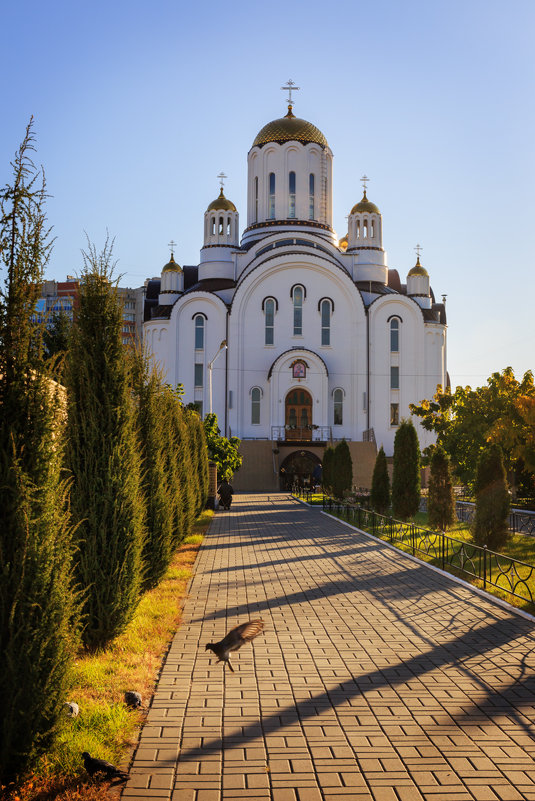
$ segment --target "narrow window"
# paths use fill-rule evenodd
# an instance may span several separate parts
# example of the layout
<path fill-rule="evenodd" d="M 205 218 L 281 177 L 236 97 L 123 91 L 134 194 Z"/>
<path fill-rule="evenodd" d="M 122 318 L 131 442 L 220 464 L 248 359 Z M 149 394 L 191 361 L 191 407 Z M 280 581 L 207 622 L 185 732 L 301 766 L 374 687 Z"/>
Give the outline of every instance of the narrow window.
<path fill-rule="evenodd" d="M 296 175 L 294 171 L 289 172 L 289 205 L 288 214 L 289 218 L 295 218 L 296 204 Z"/>
<path fill-rule="evenodd" d="M 309 176 L 309 219 L 313 220 L 315 217 L 315 176 L 311 173 Z"/>
<path fill-rule="evenodd" d="M 214 235 L 215 235 L 215 220 L 214 216 L 211 220 L 211 234 Z"/>
<path fill-rule="evenodd" d="M 356 238 L 359 239 L 360 237 L 360 222 L 358 219 L 356 222 Z"/>
<path fill-rule="evenodd" d="M 258 177 L 255 177 L 254 181 L 255 191 L 255 214 L 254 218 L 255 222 L 258 222 Z"/>
<path fill-rule="evenodd" d="M 251 424 L 260 424 L 260 406 L 261 392 L 259 388 L 253 388 L 251 394 Z"/>
<path fill-rule="evenodd" d="M 370 235 L 372 239 L 375 235 L 374 230 L 374 223 L 373 218 L 370 223 L 370 228 L 371 232 Z"/>
<path fill-rule="evenodd" d="M 275 219 L 275 174 L 270 172 L 269 177 L 269 187 L 268 210 L 268 219 Z"/>
<path fill-rule="evenodd" d="M 321 346 L 330 346 L 330 329 L 331 307 L 331 303 L 327 300 L 323 300 L 321 304 Z"/>
<path fill-rule="evenodd" d="M 368 236 L 368 222 L 369 221 L 365 220 L 363 222 L 363 238 L 367 238 Z"/>
<path fill-rule="evenodd" d="M 224 224 L 223 217 L 220 217 L 219 220 L 219 234 L 222 235 L 224 231 Z"/>
<path fill-rule="evenodd" d="M 302 287 L 296 286 L 293 293 L 294 315 L 293 332 L 294 336 L 302 336 L 302 315 L 303 295 L 303 291 Z"/>
<path fill-rule="evenodd" d="M 399 366 L 391 366 L 390 371 L 390 385 L 391 389 L 399 389 Z"/>
<path fill-rule="evenodd" d="M 274 345 L 274 321 L 275 303 L 273 299 L 267 299 L 264 306 L 265 322 L 265 345 Z"/>
<path fill-rule="evenodd" d="M 230 236 L 231 232 L 231 222 L 230 218 L 231 217 L 227 218 L 227 236 Z"/>
<path fill-rule="evenodd" d="M 390 426 L 399 426 L 399 403 L 390 403 Z"/>
<path fill-rule="evenodd" d="M 200 350 L 204 349 L 204 325 L 205 321 L 203 315 L 197 315 L 195 318 L 195 349 Z"/>
<path fill-rule="evenodd" d="M 194 385 L 197 389 L 203 387 L 203 374 L 204 372 L 202 363 L 195 363 L 194 368 Z"/>
<path fill-rule="evenodd" d="M 399 352 L 399 321 L 397 318 L 393 318 L 390 323 L 390 350 L 395 353 Z"/>
<path fill-rule="evenodd" d="M 343 425 L 343 389 L 336 389 L 334 392 L 334 425 Z"/>

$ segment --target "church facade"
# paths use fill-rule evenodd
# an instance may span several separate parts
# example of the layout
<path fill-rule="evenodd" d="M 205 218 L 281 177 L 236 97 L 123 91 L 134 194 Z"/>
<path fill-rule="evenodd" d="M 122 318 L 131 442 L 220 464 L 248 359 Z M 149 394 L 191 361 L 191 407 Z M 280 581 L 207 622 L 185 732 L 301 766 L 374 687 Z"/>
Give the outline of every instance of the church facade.
<path fill-rule="evenodd" d="M 332 225 L 332 152 L 324 135 L 316 126 L 294 115 L 291 103 L 285 116 L 267 123 L 257 135 L 248 154 L 247 224 L 240 238 L 238 211 L 222 190 L 204 213 L 204 239 L 197 267 L 180 267 L 172 255 L 152 289 L 154 299 L 144 322 L 144 341 L 164 371 L 169 384 L 183 383 L 186 403 L 195 402 L 202 415 L 214 410 L 223 433 L 252 441 L 269 441 L 277 453 L 277 445 L 300 448 L 344 439 L 351 442 L 374 441 L 392 456 L 395 432 L 402 418 L 409 416 L 409 403 L 432 397 L 438 384 L 447 384 L 446 347 L 446 317 L 444 304 L 435 302 L 427 270 L 417 261 L 403 284 L 397 270 L 389 269 L 383 243 L 383 219 L 378 207 L 367 198 L 367 190 L 349 212 L 347 235 L 338 241 Z M 421 448 L 430 443 L 432 435 L 418 428 Z"/>

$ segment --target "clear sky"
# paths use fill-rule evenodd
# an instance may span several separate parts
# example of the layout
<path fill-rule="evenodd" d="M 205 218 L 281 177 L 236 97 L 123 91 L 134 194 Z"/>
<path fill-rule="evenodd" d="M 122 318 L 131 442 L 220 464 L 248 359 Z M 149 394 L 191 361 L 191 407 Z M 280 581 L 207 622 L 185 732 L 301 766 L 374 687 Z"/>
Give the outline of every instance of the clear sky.
<path fill-rule="evenodd" d="M 24 0 L 9 3 L 2 3 L 0 34 L 0 183 L 9 180 L 9 163 L 33 113 L 39 161 L 45 168 L 49 191 L 48 215 L 57 239 L 46 277 L 60 280 L 79 271 L 86 234 L 100 248 L 108 230 L 113 237 L 122 286 L 140 286 L 147 277 L 158 275 L 169 256 L 168 241 L 179 242 L 174 257 L 182 264 L 198 264 L 205 207 L 218 195 L 218 172 L 228 174 L 225 191 L 240 211 L 242 231 L 246 223 L 246 154 L 262 125 L 287 112 L 280 87 L 291 77 L 299 86 L 294 112 L 322 129 L 334 154 L 334 224 L 339 237 L 346 233 L 346 215 L 361 196 L 360 176 L 371 176 L 367 194 L 383 213 L 383 244 L 403 280 L 415 261 L 414 246 L 419 243 L 437 300 L 447 294 L 449 370 L 453 384 L 482 385 L 490 374 L 511 364 L 517 376 L 534 367 L 535 121 L 534 0 L 368 0 L 233 2 L 166 0 Z"/>

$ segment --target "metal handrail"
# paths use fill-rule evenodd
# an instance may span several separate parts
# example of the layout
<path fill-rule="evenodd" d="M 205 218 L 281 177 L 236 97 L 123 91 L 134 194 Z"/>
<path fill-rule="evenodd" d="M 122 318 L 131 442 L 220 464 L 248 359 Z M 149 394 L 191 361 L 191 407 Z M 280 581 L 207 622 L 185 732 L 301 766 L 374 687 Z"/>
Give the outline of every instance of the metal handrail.
<path fill-rule="evenodd" d="M 437 532 L 417 526 L 413 523 L 398 520 L 358 506 L 352 506 L 342 503 L 324 495 L 323 500 L 323 509 L 352 522 L 357 527 L 379 538 L 385 537 L 391 544 L 398 543 L 410 550 L 413 556 L 422 555 L 429 557 L 444 570 L 463 574 L 471 578 L 482 582 L 484 590 L 490 585 L 525 602 L 534 603 L 535 577 L 535 566 L 493 551 L 484 546 L 480 546 L 450 537 L 441 531 Z"/>

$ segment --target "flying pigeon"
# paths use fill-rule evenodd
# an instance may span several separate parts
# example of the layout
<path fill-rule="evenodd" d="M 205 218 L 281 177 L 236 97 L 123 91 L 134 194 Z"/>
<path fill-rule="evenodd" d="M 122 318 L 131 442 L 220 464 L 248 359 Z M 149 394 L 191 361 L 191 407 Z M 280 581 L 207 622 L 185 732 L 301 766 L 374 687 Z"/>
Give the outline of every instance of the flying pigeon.
<path fill-rule="evenodd" d="M 66 713 L 69 717 L 76 718 L 79 714 L 79 707 L 77 703 L 73 702 L 64 702 L 64 706 Z"/>
<path fill-rule="evenodd" d="M 233 673 L 234 670 L 230 662 L 230 652 L 235 651 L 242 647 L 245 643 L 252 640 L 261 633 L 264 627 L 264 622 L 260 619 L 246 622 L 232 629 L 220 642 L 206 644 L 206 650 L 211 649 L 218 658 L 218 661 L 223 661 Z"/>
<path fill-rule="evenodd" d="M 142 705 L 142 697 L 140 693 L 136 691 L 126 691 L 124 697 L 125 702 L 127 706 L 134 708 L 140 708 Z"/>
<path fill-rule="evenodd" d="M 112 764 L 105 760 L 92 757 L 90 755 L 86 750 L 82 754 L 85 768 L 88 774 L 92 777 L 98 773 L 104 774 L 106 779 L 120 778 L 121 780 L 125 780 L 128 778 L 128 774 L 117 768 Z"/>

